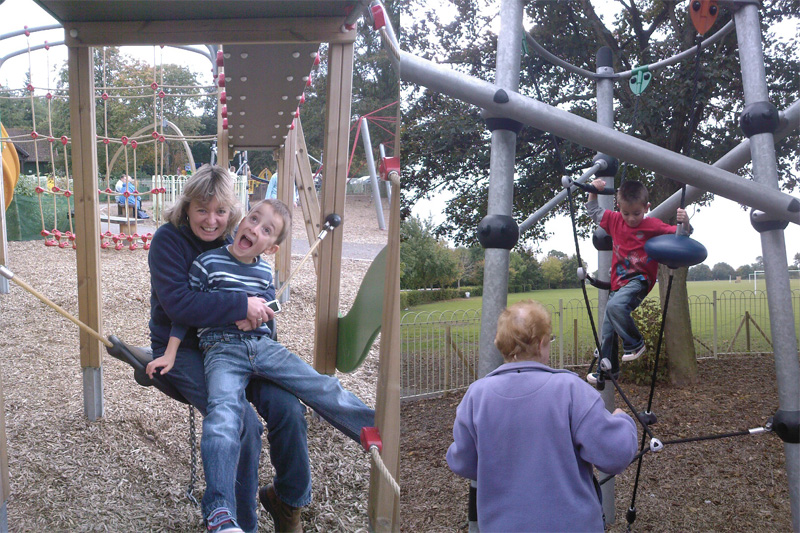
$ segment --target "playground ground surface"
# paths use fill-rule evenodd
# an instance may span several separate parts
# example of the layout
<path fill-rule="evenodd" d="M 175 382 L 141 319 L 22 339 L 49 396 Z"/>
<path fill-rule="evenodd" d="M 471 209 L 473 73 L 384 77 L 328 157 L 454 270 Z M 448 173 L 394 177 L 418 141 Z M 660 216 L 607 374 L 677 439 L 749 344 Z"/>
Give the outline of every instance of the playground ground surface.
<path fill-rule="evenodd" d="M 711 441 L 669 445 L 657 454 L 647 454 L 644 459 L 636 501 L 637 516 L 631 531 L 665 532 L 712 531 L 716 532 L 791 531 L 790 504 L 783 442 L 773 434 L 743 436 Z M 700 360 L 698 384 L 682 388 L 658 385 L 652 406 L 659 422 L 651 429 L 661 441 L 739 431 L 762 426 L 778 407 L 773 357 L 769 354 Z M 452 428 L 456 410 L 464 392 L 438 398 L 404 403 L 401 408 L 402 427 L 400 477 L 404 495 L 402 504 L 403 532 L 467 532 L 468 482 L 452 473 L 446 465 L 445 454 L 452 440 Z M 629 508 L 636 469 L 634 464 L 616 478 L 616 522 L 608 531 L 619 533 L 626 531 L 625 512 Z M 623 384 L 623 390 L 638 410 L 646 408 L 649 387 Z M 624 405 L 617 395 L 617 406 Z"/>
<path fill-rule="evenodd" d="M 190 476 L 188 409 L 157 391 L 136 385 L 130 367 L 105 354 L 103 358 L 104 417 L 91 423 L 84 416 L 78 328 L 12 282 L 10 294 L 0 294 L 0 365 L 5 403 L 11 494 L 8 501 L 8 522 L 10 531 L 196 532 L 203 530 L 200 512 L 184 496 Z M 305 531 L 367 531 L 370 459 L 360 446 L 309 414 L 307 420 L 315 501 L 302 511 Z M 129 344 L 148 345 L 149 296 L 150 290 L 146 251 L 101 250 L 103 335 L 116 335 Z M 76 259 L 74 250 L 45 247 L 41 241 L 9 242 L 9 269 L 63 308 L 77 317 Z M 312 260 L 307 262 L 292 281 L 291 298 L 278 320 L 278 339 L 310 363 L 316 302 L 316 282 Z M 348 198 L 342 229 L 345 242 L 371 246 L 386 242 L 388 233 L 377 228 L 374 207 L 367 198 Z M 350 374 L 337 374 L 343 384 L 370 405 L 375 404 L 379 346 L 376 342 L 362 367 Z M 347 313 L 370 261 L 345 258 L 342 263 L 340 310 Z M 260 484 L 269 483 L 274 472 L 268 457 L 268 441 L 265 437 L 259 474 Z M 306 239 L 298 208 L 293 229 L 294 238 Z M 272 523 L 262 509 L 259 531 L 272 531 Z M 205 486 L 200 463 L 195 493 L 199 500 Z M 293 266 L 297 266 L 303 256 L 293 255 Z M 383 203 L 388 221 L 388 203 Z M 201 418 L 197 417 L 199 439 Z"/>

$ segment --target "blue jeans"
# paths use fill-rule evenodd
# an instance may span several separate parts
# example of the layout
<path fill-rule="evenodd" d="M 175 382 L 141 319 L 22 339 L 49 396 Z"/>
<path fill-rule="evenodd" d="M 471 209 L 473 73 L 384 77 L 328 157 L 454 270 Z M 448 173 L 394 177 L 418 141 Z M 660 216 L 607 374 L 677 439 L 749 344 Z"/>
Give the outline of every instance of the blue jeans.
<path fill-rule="evenodd" d="M 320 374 L 303 360 L 269 337 L 256 337 L 249 335 L 216 332 L 204 335 L 201 340 L 201 348 L 205 355 L 205 369 L 208 392 L 208 414 L 204 420 L 201 450 L 207 486 L 203 499 L 204 512 L 220 507 L 231 509 L 235 486 L 233 474 L 236 470 L 240 444 L 236 436 L 241 426 L 242 414 L 240 395 L 252 377 L 265 378 L 278 385 L 304 402 L 335 427 L 359 443 L 361 428 L 374 426 L 374 412 L 353 394 L 342 387 L 337 378 Z"/>
<path fill-rule="evenodd" d="M 611 372 L 619 372 L 618 338 L 622 339 L 625 353 L 632 352 L 641 347 L 644 342 L 643 338 L 632 317 L 632 312 L 638 307 L 649 292 L 649 283 L 641 279 L 633 279 L 616 291 L 609 293 L 609 298 L 606 306 L 603 324 L 601 330 L 601 358 L 608 358 L 611 363 Z"/>
<path fill-rule="evenodd" d="M 265 380 L 254 380 L 247 389 L 247 395 L 267 423 L 270 457 L 276 473 L 274 481 L 276 492 L 283 501 L 294 507 L 303 507 L 311 502 L 311 478 L 307 442 L 305 408 L 293 395 Z M 246 531 L 257 531 L 257 514 L 258 470 L 263 427 L 252 408 L 246 407 L 241 410 L 243 420 L 239 428 L 240 451 L 237 464 L 235 506 L 229 510 L 236 514 L 240 527 Z M 207 412 L 208 399 L 202 353 L 198 349 L 179 347 L 174 367 L 162 377 L 180 391 L 185 398 L 205 416 Z M 164 347 L 154 347 L 154 358 L 163 355 Z M 240 397 L 239 402 L 247 403 Z"/>

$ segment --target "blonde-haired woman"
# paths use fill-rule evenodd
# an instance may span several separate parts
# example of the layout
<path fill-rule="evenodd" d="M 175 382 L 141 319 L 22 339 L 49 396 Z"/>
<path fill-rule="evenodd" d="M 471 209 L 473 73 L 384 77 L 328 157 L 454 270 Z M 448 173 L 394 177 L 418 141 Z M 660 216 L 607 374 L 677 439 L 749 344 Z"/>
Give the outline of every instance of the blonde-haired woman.
<path fill-rule="evenodd" d="M 268 319 L 266 301 L 240 293 L 208 293 L 192 291 L 189 282 L 189 268 L 199 254 L 228 242 L 241 217 L 241 210 L 234 193 L 232 178 L 225 168 L 205 164 L 189 178 L 180 197 L 166 213 L 167 223 L 161 226 L 153 236 L 148 258 L 151 276 L 151 316 L 150 323 L 151 345 L 154 357 L 164 355 L 173 321 L 197 328 L 237 322 L 243 330 L 253 329 Z M 247 396 L 267 423 L 271 460 L 276 471 L 273 483 L 263 488 L 261 494 L 270 496 L 271 511 L 280 531 L 300 531 L 300 508 L 311 502 L 311 483 L 306 436 L 305 409 L 292 394 L 264 380 L 253 380 L 248 387 Z M 245 531 L 257 531 L 258 466 L 263 428 L 252 408 L 245 404 L 237 480 L 236 509 L 239 526 Z M 167 381 L 204 415 L 207 409 L 207 397 L 202 354 L 199 348 L 196 332 L 193 328 L 181 343 L 174 366 L 167 375 L 155 377 Z"/>
<path fill-rule="evenodd" d="M 447 453 L 448 466 L 457 474 L 477 482 L 477 512 L 481 532 L 518 531 L 603 531 L 604 526 L 599 488 L 593 477 L 593 465 L 608 473 L 619 473 L 627 467 L 637 452 L 637 430 L 633 419 L 618 409 L 612 414 L 607 411 L 598 392 L 573 372 L 550 368 L 551 320 L 547 309 L 538 302 L 526 300 L 507 307 L 499 317 L 495 343 L 506 363 L 470 386 L 458 408 L 453 430 L 454 440 Z"/>

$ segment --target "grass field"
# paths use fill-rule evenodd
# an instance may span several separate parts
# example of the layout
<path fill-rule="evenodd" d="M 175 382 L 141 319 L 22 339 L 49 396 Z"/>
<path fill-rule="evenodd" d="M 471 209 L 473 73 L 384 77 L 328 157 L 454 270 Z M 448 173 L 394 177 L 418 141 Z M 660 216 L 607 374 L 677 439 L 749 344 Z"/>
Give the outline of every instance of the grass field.
<path fill-rule="evenodd" d="M 541 290 L 522 293 L 508 294 L 508 305 L 524 299 L 533 299 L 557 309 L 561 298 L 565 303 L 573 299 L 583 301 L 583 294 L 580 288 L 564 289 Z M 687 283 L 687 291 L 689 296 L 704 296 L 711 299 L 715 290 L 719 296 L 723 291 L 753 291 L 753 282 L 743 282 L 738 283 L 723 281 L 696 281 Z M 410 308 L 403 312 L 440 312 L 473 309 L 480 310 L 482 305 L 482 297 L 471 297 L 427 304 Z M 590 299 L 597 299 L 598 290 L 591 286 L 587 286 L 587 292 Z M 800 290 L 800 279 L 794 279 L 789 283 L 792 290 Z M 659 298 L 656 286 L 647 298 Z M 762 291 L 765 287 L 763 281 L 759 281 L 758 289 Z"/>
<path fill-rule="evenodd" d="M 479 357 L 481 297 L 471 297 L 418 306 L 405 310 L 401 319 L 402 389 L 405 396 L 429 394 L 466 386 L 474 380 Z M 729 353 L 772 353 L 769 313 L 763 282 L 759 282 L 759 291 L 754 292 L 752 283 L 731 283 L 722 281 L 688 282 L 689 310 L 697 358 Z M 581 288 L 535 291 L 508 295 L 509 304 L 525 299 L 538 300 L 551 310 L 553 321 L 553 334 L 557 337 L 552 350 L 551 362 L 555 366 L 571 368 L 586 364 L 591 358 L 596 344 Z M 800 280 L 793 280 L 791 284 L 796 330 L 800 336 Z M 589 287 L 587 291 L 591 304 L 594 324 L 597 325 L 597 289 Z M 653 290 L 647 298 L 658 301 L 659 290 Z M 652 338 L 647 341 L 653 349 L 658 339 Z"/>
<path fill-rule="evenodd" d="M 769 310 L 763 282 L 759 283 L 759 291 L 753 292 L 753 283 L 741 282 L 710 281 L 706 282 L 688 282 L 689 309 L 697 357 L 704 357 L 724 353 L 771 352 Z M 456 349 L 460 350 L 464 359 L 477 358 L 477 347 L 480 334 L 480 316 L 482 297 L 471 297 L 417 306 L 405 311 L 401 321 L 402 351 L 419 357 L 420 353 L 435 358 Z M 580 364 L 591 357 L 595 344 L 591 323 L 580 288 L 572 289 L 542 290 L 508 295 L 509 304 L 525 299 L 538 300 L 551 310 L 553 317 L 553 332 L 558 338 L 556 346 L 560 364 L 568 365 Z M 792 301 L 798 333 L 800 331 L 800 280 L 793 280 L 791 286 L 793 293 Z M 598 290 L 588 286 L 587 291 L 592 306 L 593 318 L 596 327 L 599 321 L 596 314 Z M 658 301 L 659 290 L 653 290 L 647 298 Z"/>

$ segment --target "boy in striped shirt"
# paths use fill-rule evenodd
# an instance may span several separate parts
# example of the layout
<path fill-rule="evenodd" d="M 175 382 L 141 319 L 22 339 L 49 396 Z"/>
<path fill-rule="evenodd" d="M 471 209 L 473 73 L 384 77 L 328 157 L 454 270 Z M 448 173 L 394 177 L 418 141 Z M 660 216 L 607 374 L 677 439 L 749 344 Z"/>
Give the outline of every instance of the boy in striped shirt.
<path fill-rule="evenodd" d="M 202 504 L 209 530 L 230 533 L 241 531 L 236 522 L 235 495 L 234 485 L 239 454 L 239 432 L 245 388 L 252 377 L 267 379 L 289 391 L 350 438 L 359 443 L 361 428 L 374 426 L 374 412 L 353 394 L 345 390 L 334 376 L 322 375 L 300 358 L 272 339 L 267 324 L 262 324 L 249 331 L 242 330 L 237 323 L 215 327 L 201 328 L 198 332 L 203 353 L 208 397 L 208 412 L 203 422 L 201 452 L 207 485 Z M 244 292 L 249 296 L 259 296 L 270 302 L 275 296 L 272 268 L 260 255 L 276 253 L 291 228 L 291 215 L 286 205 L 276 199 L 268 199 L 254 205 L 239 225 L 232 244 L 202 253 L 190 268 L 190 282 L 193 290 L 203 291 Z M 145 369 L 151 377 L 158 368 L 162 374 L 172 369 L 180 342 L 189 328 L 173 323 L 168 346 L 163 356 L 153 360 Z M 273 494 L 259 494 L 263 504 L 278 523 L 281 503 Z"/>

